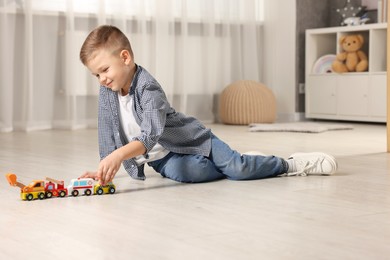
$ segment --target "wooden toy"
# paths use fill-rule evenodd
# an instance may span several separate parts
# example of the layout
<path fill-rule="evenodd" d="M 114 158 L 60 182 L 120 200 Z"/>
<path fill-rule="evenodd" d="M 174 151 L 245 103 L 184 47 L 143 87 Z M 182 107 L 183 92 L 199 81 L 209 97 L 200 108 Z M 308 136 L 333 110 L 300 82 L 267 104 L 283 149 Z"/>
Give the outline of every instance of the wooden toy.
<path fill-rule="evenodd" d="M 72 179 L 70 182 L 70 186 L 69 184 L 67 188 L 70 195 L 77 197 L 81 191 L 83 194 L 88 196 L 92 194 L 94 181 L 92 178 L 81 178 L 77 179 Z"/>
<path fill-rule="evenodd" d="M 62 179 L 61 181 L 46 177 L 47 182 L 48 181 L 45 186 L 46 193 L 46 197 L 49 198 L 53 197 L 51 196 L 60 197 L 64 197 L 68 194 L 68 190 L 64 187 L 64 182 Z"/>
<path fill-rule="evenodd" d="M 105 185 L 96 184 L 94 187 L 94 194 L 100 195 L 105 194 L 114 194 L 116 190 L 116 189 L 115 185 L 111 182 L 110 182 Z"/>
<path fill-rule="evenodd" d="M 68 187 L 64 186 L 64 180 L 58 180 L 46 177 L 46 181 L 44 180 L 34 180 L 27 186 L 17 181 L 17 176 L 12 173 L 6 174 L 6 178 L 10 185 L 15 187 L 19 187 L 21 191 L 21 199 L 30 201 L 34 199 L 41 199 L 56 197 L 64 197 L 68 195 L 77 196 L 81 193 L 88 196 L 92 194 L 102 195 L 103 194 L 114 194 L 116 190 L 115 185 L 111 182 L 103 186 L 91 178 L 84 178 L 72 179 Z"/>
<path fill-rule="evenodd" d="M 14 173 L 10 173 L 5 175 L 10 185 L 13 186 L 19 187 L 21 190 L 21 196 L 22 200 L 24 200 L 43 199 L 46 197 L 44 183 L 45 185 L 45 180 L 35 180 L 33 181 L 28 185 L 27 186 L 17 181 L 17 177 Z"/>

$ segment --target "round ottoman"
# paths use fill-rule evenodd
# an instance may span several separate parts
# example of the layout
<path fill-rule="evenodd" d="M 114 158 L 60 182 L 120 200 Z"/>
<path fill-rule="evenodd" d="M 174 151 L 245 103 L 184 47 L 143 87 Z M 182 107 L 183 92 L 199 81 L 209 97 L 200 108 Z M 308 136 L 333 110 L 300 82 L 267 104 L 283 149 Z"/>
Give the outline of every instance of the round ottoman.
<path fill-rule="evenodd" d="M 273 92 L 264 85 L 255 81 L 245 80 L 241 80 L 227 86 L 223 91 L 220 97 L 219 108 L 219 117 L 223 124 L 246 125 L 252 123 L 273 123 L 276 118 L 276 100 Z"/>

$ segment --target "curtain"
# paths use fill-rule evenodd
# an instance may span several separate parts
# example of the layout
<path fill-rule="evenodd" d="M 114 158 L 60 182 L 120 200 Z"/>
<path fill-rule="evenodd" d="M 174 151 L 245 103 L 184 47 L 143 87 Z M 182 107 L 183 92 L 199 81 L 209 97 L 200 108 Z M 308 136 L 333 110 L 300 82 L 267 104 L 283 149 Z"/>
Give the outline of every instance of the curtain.
<path fill-rule="evenodd" d="M 262 0 L 68 0 L 0 0 L 0 85 L 0 132 L 19 130 L 26 131 L 45 129 L 75 129 L 97 126 L 98 82 L 79 61 L 79 50 L 85 38 L 91 30 L 102 24 L 111 24 L 120 28 L 128 37 L 132 45 L 135 56 L 135 62 L 148 70 L 159 81 L 176 110 L 196 117 L 205 122 L 212 122 L 216 121 L 218 96 L 227 85 L 237 80 L 245 79 L 262 81 Z"/>

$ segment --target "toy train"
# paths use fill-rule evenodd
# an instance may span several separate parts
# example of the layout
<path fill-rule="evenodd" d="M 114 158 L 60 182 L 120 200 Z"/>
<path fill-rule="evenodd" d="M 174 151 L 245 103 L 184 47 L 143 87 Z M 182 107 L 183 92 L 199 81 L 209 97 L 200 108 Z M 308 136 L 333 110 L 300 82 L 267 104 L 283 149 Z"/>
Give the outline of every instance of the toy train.
<path fill-rule="evenodd" d="M 67 187 L 64 186 L 64 181 L 60 180 L 56 180 L 48 177 L 46 177 L 46 180 L 38 180 L 32 181 L 29 185 L 25 185 L 17 181 L 17 176 L 12 173 L 7 173 L 6 177 L 8 181 L 11 186 L 19 187 L 21 191 L 21 199 L 30 201 L 34 199 L 40 199 L 40 200 L 48 198 L 57 197 L 73 196 L 84 195 L 88 196 L 94 194 L 100 195 L 105 194 L 114 194 L 116 190 L 115 186 L 112 182 L 108 183 L 104 186 L 98 183 L 92 178 L 84 178 L 72 179 Z"/>

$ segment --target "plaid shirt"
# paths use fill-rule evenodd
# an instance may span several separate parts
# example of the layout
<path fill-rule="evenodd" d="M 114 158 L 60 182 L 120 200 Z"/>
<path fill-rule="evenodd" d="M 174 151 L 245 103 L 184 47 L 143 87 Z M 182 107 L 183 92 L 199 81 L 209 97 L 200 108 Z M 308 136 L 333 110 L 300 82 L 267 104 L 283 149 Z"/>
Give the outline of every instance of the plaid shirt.
<path fill-rule="evenodd" d="M 98 130 L 100 159 L 104 158 L 116 149 L 121 147 L 131 141 L 137 140 L 143 143 L 147 151 L 144 155 L 147 158 L 149 152 L 158 141 L 163 147 L 172 152 L 184 154 L 197 154 L 205 156 L 209 156 L 211 148 L 211 133 L 210 129 L 206 129 L 201 122 L 194 118 L 175 111 L 170 105 L 163 90 L 157 81 L 141 66 L 137 66 L 136 72 L 130 87 L 130 94 L 134 99 L 133 113 L 135 118 L 141 129 L 141 135 L 136 137 L 131 140 L 127 139 L 120 122 L 119 102 L 117 93 L 103 86 L 100 87 L 98 118 Z M 128 159 L 123 162 L 124 167 L 128 173 L 132 178 L 145 180 L 144 165 L 137 165 L 133 159 Z"/>

